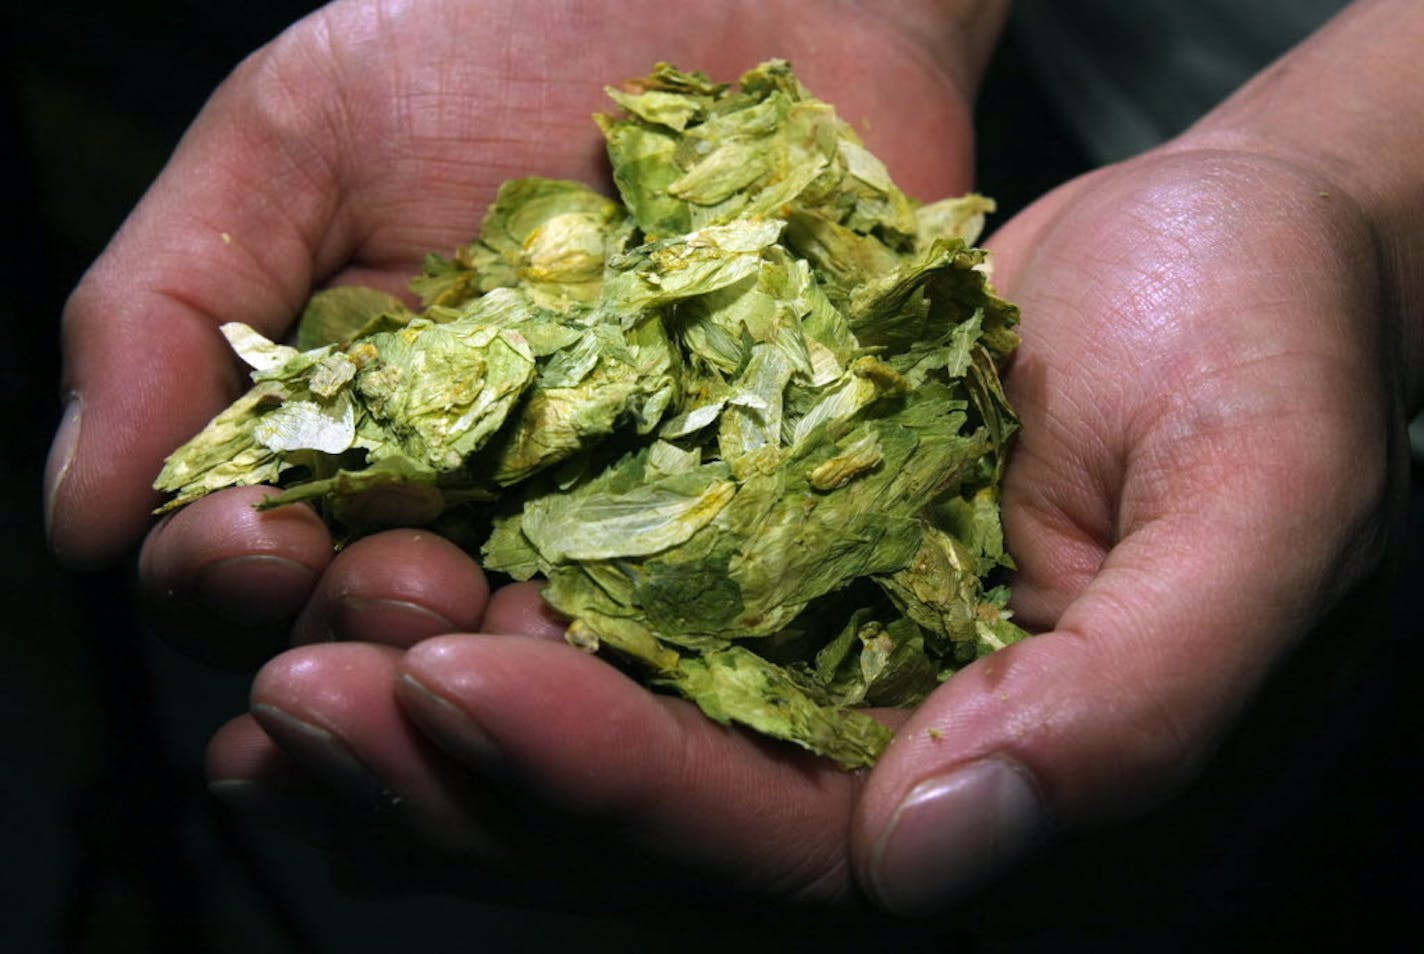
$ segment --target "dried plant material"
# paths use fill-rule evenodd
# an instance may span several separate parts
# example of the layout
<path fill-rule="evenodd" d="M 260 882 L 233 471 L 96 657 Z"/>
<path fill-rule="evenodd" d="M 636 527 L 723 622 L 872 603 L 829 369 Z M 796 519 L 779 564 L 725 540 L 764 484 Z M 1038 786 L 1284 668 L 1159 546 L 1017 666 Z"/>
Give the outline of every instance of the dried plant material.
<path fill-rule="evenodd" d="M 992 292 L 976 237 L 992 202 L 973 194 L 922 206 L 904 195 L 845 122 L 801 86 L 786 63 L 773 60 L 729 86 L 666 65 L 610 94 L 623 113 L 601 117 L 621 203 L 576 183 L 527 178 L 503 186 L 476 239 L 449 259 L 431 255 L 414 283 L 419 311 L 373 289 L 337 288 L 314 295 L 302 318 L 297 351 L 237 325 L 223 330 L 253 370 L 254 388 L 170 458 L 156 484 L 175 507 L 226 486 L 272 482 L 284 490 L 263 506 L 311 500 L 345 538 L 395 523 L 428 523 L 479 554 L 487 567 L 516 579 L 546 577 L 545 599 L 570 619 L 570 643 L 616 656 L 651 683 L 693 699 L 710 717 L 791 741 L 851 767 L 873 764 L 891 734 L 859 706 L 913 706 L 962 665 L 1024 636 L 1006 611 L 1007 590 L 985 582 L 1012 562 L 1003 547 L 997 499 L 1007 446 L 1017 426 L 997 376 L 1016 343 L 1017 310 Z"/>

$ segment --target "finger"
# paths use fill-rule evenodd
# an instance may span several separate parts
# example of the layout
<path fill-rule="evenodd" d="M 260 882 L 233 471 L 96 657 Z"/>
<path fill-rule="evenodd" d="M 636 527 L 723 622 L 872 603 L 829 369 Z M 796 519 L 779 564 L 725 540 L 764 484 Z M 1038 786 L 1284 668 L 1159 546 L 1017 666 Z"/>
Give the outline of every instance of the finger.
<path fill-rule="evenodd" d="M 1049 832 L 1122 819 L 1154 805 L 1192 779 L 1257 691 L 1274 662 L 1333 604 L 1366 564 L 1376 497 L 1348 500 L 1333 462 L 1380 460 L 1367 437 L 1323 454 L 1313 429 L 1294 442 L 1277 440 L 1271 456 L 1254 464 L 1235 455 L 1197 468 L 1178 458 L 1128 464 L 1122 537 L 1056 620 L 1054 631 L 1014 645 L 965 668 L 915 712 L 872 775 L 856 823 L 857 871 L 883 906 L 904 914 L 935 911 L 1009 866 Z M 1340 532 L 1320 533 L 1317 513 L 1332 513 Z M 1356 477 L 1367 486 L 1381 479 L 1374 465 L 1361 466 Z M 1288 429 L 1288 415 L 1271 415 L 1261 426 Z M 1238 436 L 1257 447 L 1260 434 Z"/>
<path fill-rule="evenodd" d="M 292 763 L 321 783 L 335 811 L 371 828 L 399 828 L 424 844 L 438 845 L 453 855 L 471 852 L 490 853 L 487 840 L 465 809 L 479 797 L 415 729 L 397 706 L 393 688 L 399 652 L 388 647 L 354 643 L 299 647 L 272 660 L 259 672 L 252 690 L 252 714 L 258 725 Z M 224 754 L 225 764 L 231 764 L 236 756 Z"/>
<path fill-rule="evenodd" d="M 209 791 L 226 806 L 249 820 L 296 835 L 313 844 L 328 842 L 332 836 L 333 824 L 330 797 L 318 780 L 295 763 L 283 752 L 250 714 L 244 714 L 222 726 L 209 743 L 205 760 Z"/>
<path fill-rule="evenodd" d="M 157 498 L 150 485 L 165 455 L 194 434 L 244 387 L 243 373 L 217 328 L 222 322 L 243 321 L 275 339 L 283 336 L 315 284 L 338 275 L 400 293 L 426 251 L 448 249 L 468 239 L 476 213 L 504 173 L 495 164 L 471 160 L 471 149 L 496 148 L 470 139 L 460 121 L 406 110 L 406 88 L 441 84 L 440 75 L 465 66 L 469 51 L 452 43 L 427 60 L 403 56 L 398 44 L 412 28 L 387 34 L 387 23 L 366 17 L 361 5 L 335 5 L 316 12 L 248 59 L 220 86 L 185 135 L 166 167 L 67 301 L 63 316 L 65 412 L 46 469 L 46 510 L 52 550 L 68 565 L 89 566 L 111 561 L 140 536 Z M 593 171 L 585 144 L 597 136 L 592 128 L 578 145 L 545 151 L 551 174 Z M 481 100 L 496 101 L 483 84 L 471 83 L 460 102 L 478 117 Z M 417 66 L 430 74 L 418 80 L 397 74 Z M 462 35 L 425 21 L 433 36 Z M 373 67 L 373 54 L 390 61 Z"/>
<path fill-rule="evenodd" d="M 216 327 L 222 321 L 242 321 L 277 335 L 297 312 L 318 268 L 331 268 L 346 244 L 332 217 L 337 186 L 326 163 L 293 151 L 269 125 L 250 88 L 253 66 L 230 81 L 209 103 L 148 193 L 70 297 L 63 316 L 65 418 L 49 456 L 46 497 L 51 544 L 59 559 L 74 565 L 95 565 L 112 559 L 140 535 L 158 498 L 150 486 L 166 454 L 194 433 L 242 388 L 241 372 Z M 329 233 L 328 246 L 318 251 L 318 237 Z"/>
<path fill-rule="evenodd" d="M 420 643 L 401 662 L 400 703 L 428 736 L 475 775 L 495 781 L 584 837 L 608 878 L 616 871 L 636 879 L 639 860 L 650 871 L 677 870 L 711 883 L 760 894 L 778 894 L 802 900 L 844 901 L 854 896 L 844 857 L 844 836 L 857 778 L 792 747 L 757 739 L 709 721 L 688 703 L 652 695 L 603 661 L 568 646 L 537 639 L 449 635 Z M 563 864 L 557 846 L 534 842 L 520 860 L 529 868 L 552 875 Z M 607 845 L 592 833 L 612 833 Z"/>
<path fill-rule="evenodd" d="M 1224 556 L 1218 566 L 1164 566 L 1161 552 L 1211 543 L 1163 528 L 1120 545 L 1100 574 L 1063 617 L 1057 630 L 1022 641 L 959 672 L 906 722 L 868 782 L 855 827 L 858 873 L 878 903 L 897 914 L 928 914 L 962 898 L 1022 858 L 1053 832 L 1130 816 L 1159 801 L 1194 777 L 1230 722 L 1253 694 L 1271 657 L 1284 641 L 1280 619 L 1268 619 L 1271 596 L 1255 614 L 1225 596 L 1241 585 L 1237 572 L 1250 566 Z"/>
<path fill-rule="evenodd" d="M 275 492 L 269 488 L 236 488 L 202 499 L 172 514 L 150 533 L 139 556 L 139 579 L 145 610 L 156 632 L 181 651 L 215 665 L 237 668 L 252 666 L 285 646 L 291 627 L 331 559 L 332 543 L 325 525 L 310 508 L 302 505 L 258 511 L 254 504 Z"/>
<path fill-rule="evenodd" d="M 472 558 L 449 541 L 425 530 L 397 529 L 375 534 L 348 545 L 331 561 L 293 630 L 296 643 L 345 640 L 405 647 L 435 634 L 479 629 L 490 592 L 484 574 Z"/>
<path fill-rule="evenodd" d="M 518 634 L 562 641 L 569 621 L 550 607 L 541 596 L 542 583 L 530 581 L 508 584 L 494 591 L 490 598 L 480 630 L 491 634 Z"/>
<path fill-rule="evenodd" d="M 223 726 L 209 743 L 207 758 L 208 787 L 213 796 L 244 819 L 297 837 L 326 852 L 333 881 L 346 890 L 386 893 L 416 889 L 447 890 L 454 879 L 444 875 L 459 855 L 446 850 L 459 844 L 442 841 L 440 850 L 428 850 L 400 830 L 395 811 L 399 803 L 392 791 L 377 784 L 354 793 L 344 783 L 332 784 L 330 768 L 305 756 L 305 740 L 294 748 L 295 755 L 284 750 L 251 714 L 244 714 Z M 305 724 L 300 733 L 320 737 L 323 729 Z M 285 717 L 268 715 L 268 721 Z"/>
<path fill-rule="evenodd" d="M 209 743 L 207 762 L 208 788 L 214 797 L 245 820 L 289 834 L 325 851 L 334 883 L 348 891 L 377 892 L 407 891 L 424 886 L 434 891 L 447 890 L 452 879 L 438 880 L 451 864 L 450 858 L 421 848 L 392 829 L 380 815 L 380 798 L 352 799 L 348 793 L 333 788 L 320 769 L 314 773 L 309 765 L 284 751 L 249 713 L 224 725 Z"/>

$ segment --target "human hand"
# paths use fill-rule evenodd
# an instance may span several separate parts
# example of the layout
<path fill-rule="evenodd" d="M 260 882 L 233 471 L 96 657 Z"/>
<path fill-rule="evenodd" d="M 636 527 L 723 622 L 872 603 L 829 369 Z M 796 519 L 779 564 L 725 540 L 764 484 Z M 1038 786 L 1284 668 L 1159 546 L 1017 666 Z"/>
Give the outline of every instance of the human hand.
<path fill-rule="evenodd" d="M 931 911 L 973 880 L 1003 866 L 1044 835 L 1122 821 L 1177 793 L 1194 778 L 1267 677 L 1379 561 L 1405 478 L 1403 334 L 1390 306 L 1385 262 L 1361 206 L 1339 182 L 1276 157 L 1222 146 L 1205 134 L 1068 184 L 1008 224 L 992 239 L 1000 288 L 1025 308 L 1024 339 L 1007 383 L 1024 425 L 1004 486 L 1005 529 L 1019 568 L 1014 584 L 1016 619 L 1037 635 L 961 671 L 909 719 L 865 786 L 857 816 L 862 875 L 892 910 Z"/>
<path fill-rule="evenodd" d="M 1121 820 L 1177 791 L 1194 776 L 1272 670 L 1377 566 L 1407 483 L 1405 418 L 1420 406 L 1424 235 L 1416 218 L 1424 183 L 1417 171 L 1419 87 L 1408 82 L 1424 18 L 1416 4 L 1360 1 L 1175 141 L 1139 159 L 1090 174 L 1045 197 L 993 236 L 999 287 L 1025 308 L 1024 339 L 1007 384 L 1025 426 L 1005 480 L 1005 529 L 1018 563 L 1014 606 L 1034 637 L 968 667 L 912 715 L 868 780 L 857 809 L 854 849 L 863 882 L 891 910 L 928 911 L 1008 862 L 1044 833 Z"/>
<path fill-rule="evenodd" d="M 477 211 L 508 175 L 534 173 L 598 181 L 602 171 L 588 114 L 600 106 L 599 85 L 666 57 L 728 76 L 772 54 L 793 58 L 807 82 L 854 122 L 877 115 L 864 135 L 909 191 L 930 197 L 961 192 L 969 185 L 968 91 L 983 57 L 947 2 L 896 4 L 891 15 L 785 1 L 677 11 L 620 7 L 614 46 L 592 42 L 601 24 L 544 17 L 530 4 L 426 5 L 412 21 L 376 3 L 340 3 L 317 14 L 242 67 L 205 110 L 161 178 L 74 295 L 66 317 L 68 384 L 77 397 L 51 458 L 51 538 L 60 557 L 79 566 L 110 561 L 146 525 L 152 475 L 164 454 L 237 393 L 241 377 L 213 326 L 240 319 L 278 338 L 314 283 L 356 281 L 399 290 L 426 250 L 448 248 L 470 237 Z M 708 724 L 687 707 L 654 699 L 603 664 L 536 637 L 556 628 L 527 586 L 490 594 L 471 559 L 430 534 L 398 532 L 371 538 L 333 558 L 330 537 L 310 512 L 296 507 L 258 515 L 252 488 L 213 496 L 167 519 L 148 539 L 141 561 L 141 576 L 162 630 L 201 655 L 232 663 L 250 662 L 281 647 L 294 621 L 298 642 L 346 640 L 289 654 L 265 670 L 254 692 L 261 724 L 240 719 L 213 743 L 214 777 L 305 789 L 333 738 L 374 776 L 403 799 L 401 827 L 448 859 L 501 851 L 490 826 L 538 872 L 553 854 L 547 819 L 525 808 L 520 824 L 470 816 L 501 788 L 435 750 L 394 707 L 395 649 L 448 630 L 518 631 L 537 640 L 472 640 L 422 644 L 440 674 L 504 672 L 494 698 L 564 674 L 575 689 L 543 701 L 525 742 L 536 761 L 551 730 L 570 774 L 543 787 L 577 819 L 606 802 L 609 815 L 647 803 L 646 827 L 667 829 L 667 845 L 648 846 L 621 867 L 639 884 L 672 867 L 740 882 L 745 889 L 843 897 L 850 891 L 838 843 L 823 833 L 843 823 L 851 777 Z M 590 877 L 604 885 L 615 864 L 593 848 L 626 852 L 629 843 L 617 835 L 587 839 Z M 784 824 L 795 858 L 766 843 L 767 831 Z M 632 746 L 609 730 L 609 712 L 636 728 Z M 794 885 L 798 867 L 828 870 L 815 886 Z M 569 789 L 597 765 L 606 785 Z M 515 717 L 540 698 L 522 691 L 520 704 L 499 707 Z M 965 25 L 1002 7 L 973 4 Z M 423 690 L 399 682 L 412 711 Z M 473 731 L 463 726 L 452 746 L 468 748 Z M 489 665 L 460 654 L 493 652 Z M 886 110 L 884 103 L 906 101 L 916 109 Z M 757 823 L 731 832 L 751 812 Z M 500 139 L 511 128 L 528 138 Z"/>
<path fill-rule="evenodd" d="M 343 0 L 313 14 L 241 65 L 206 106 L 158 180 L 72 295 L 64 320 L 66 415 L 49 457 L 46 497 L 51 547 L 66 565 L 85 567 L 110 563 L 142 536 L 157 499 L 150 485 L 164 457 L 239 393 L 243 375 L 215 328 L 223 321 L 243 321 L 279 339 L 315 285 L 359 282 L 403 293 L 426 251 L 447 251 L 469 240 L 500 182 L 535 173 L 598 184 L 607 178 L 601 138 L 590 114 L 608 108 L 602 85 L 645 73 L 660 58 L 731 78 L 772 55 L 793 58 L 803 79 L 858 126 L 910 194 L 937 197 L 966 191 L 971 178 L 970 96 L 1006 5 L 946 0 L 908 0 L 873 12 L 853 3 L 737 1 L 684 9 L 649 0 L 611 6 L 595 3 L 436 2 L 413 9 L 372 0 Z M 915 109 L 884 108 L 905 101 Z"/>

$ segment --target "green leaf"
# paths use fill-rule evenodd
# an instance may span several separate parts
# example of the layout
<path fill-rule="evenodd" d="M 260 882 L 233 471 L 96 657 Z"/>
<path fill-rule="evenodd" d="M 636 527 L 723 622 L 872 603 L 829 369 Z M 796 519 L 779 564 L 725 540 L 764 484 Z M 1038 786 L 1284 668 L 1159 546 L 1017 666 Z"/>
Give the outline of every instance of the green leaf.
<path fill-rule="evenodd" d="M 872 765 L 892 738 L 890 730 L 870 717 L 854 710 L 817 701 L 787 671 L 738 646 L 679 659 L 676 671 L 664 680 L 696 703 L 708 717 L 723 723 L 735 722 L 772 737 L 789 741 L 829 758 L 848 769 Z"/>
<path fill-rule="evenodd" d="M 411 314 L 402 301 L 389 293 L 362 286 L 338 286 L 315 293 L 307 302 L 298 324 L 297 347 L 304 352 L 327 345 L 344 346 L 373 324 L 385 318 L 398 325 L 407 322 Z"/>

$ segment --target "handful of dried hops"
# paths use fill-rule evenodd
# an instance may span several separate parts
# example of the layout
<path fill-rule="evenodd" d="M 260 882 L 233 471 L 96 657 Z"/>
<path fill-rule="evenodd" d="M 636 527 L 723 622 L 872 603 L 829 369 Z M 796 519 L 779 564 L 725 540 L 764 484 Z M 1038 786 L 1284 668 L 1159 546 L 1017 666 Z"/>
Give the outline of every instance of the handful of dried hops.
<path fill-rule="evenodd" d="M 315 294 L 302 317 L 296 348 L 271 342 L 243 324 L 222 329 L 252 369 L 253 388 L 170 458 L 154 486 L 173 495 L 165 510 L 228 486 L 273 482 L 284 490 L 265 506 L 310 500 L 346 538 L 396 523 L 429 525 L 480 554 L 486 567 L 518 579 L 546 576 L 545 599 L 569 618 L 571 643 L 615 655 L 651 684 L 684 694 L 711 717 L 794 742 L 850 767 L 874 763 L 891 734 L 857 706 L 913 706 L 963 664 L 1024 636 L 1006 612 L 1007 590 L 985 580 L 1011 560 L 1003 549 L 998 502 L 1005 452 L 1017 423 L 1000 387 L 999 370 L 1016 345 L 1017 310 L 992 292 L 975 241 L 991 202 L 975 194 L 921 206 L 906 197 L 831 106 L 810 96 L 783 61 L 749 71 L 735 88 L 666 65 L 610 94 L 624 114 L 601 117 L 621 204 L 577 183 L 528 177 L 504 184 L 476 239 L 449 260 L 432 254 L 411 286 L 423 302 L 418 312 L 378 290 L 344 286 Z"/>

